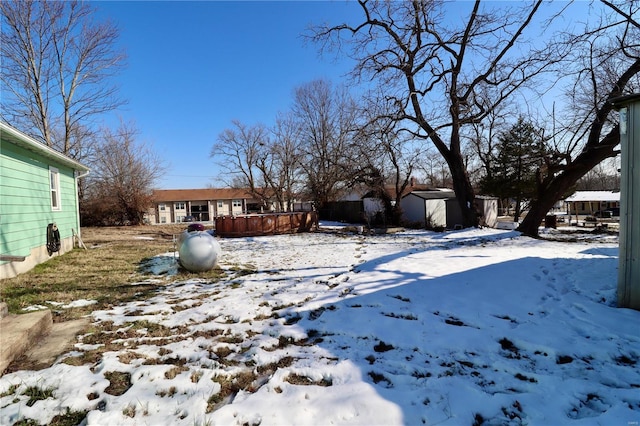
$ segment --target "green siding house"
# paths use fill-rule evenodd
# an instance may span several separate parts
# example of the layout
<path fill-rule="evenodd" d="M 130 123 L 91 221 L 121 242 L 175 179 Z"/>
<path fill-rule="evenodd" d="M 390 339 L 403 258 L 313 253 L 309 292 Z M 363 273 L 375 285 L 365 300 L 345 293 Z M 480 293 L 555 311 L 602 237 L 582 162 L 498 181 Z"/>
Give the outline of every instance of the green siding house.
<path fill-rule="evenodd" d="M 87 175 L 89 168 L 5 124 L 0 122 L 0 279 L 9 278 L 26 271 L 54 256 L 72 249 L 74 245 L 74 233 L 80 233 L 77 178 Z M 49 224 L 56 224 L 59 233 L 60 247 L 58 252 L 50 252 L 47 248 L 47 231 Z"/>

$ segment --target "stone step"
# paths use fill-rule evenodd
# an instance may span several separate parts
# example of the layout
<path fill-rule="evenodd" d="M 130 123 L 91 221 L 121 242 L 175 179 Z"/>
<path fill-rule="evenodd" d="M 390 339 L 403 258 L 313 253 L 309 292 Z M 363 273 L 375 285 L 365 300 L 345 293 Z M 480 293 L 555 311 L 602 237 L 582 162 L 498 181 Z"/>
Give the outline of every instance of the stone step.
<path fill-rule="evenodd" d="M 51 331 L 53 324 L 51 310 L 43 310 L 41 311 L 18 315 L 10 314 L 0 319 L 0 375 L 2 375 L 11 362 L 18 357 L 23 355 L 28 349 L 40 340 Z"/>
<path fill-rule="evenodd" d="M 72 349 L 77 340 L 76 336 L 88 328 L 90 322 L 88 318 L 83 318 L 75 320 L 54 323 L 49 334 L 43 337 L 35 344 L 26 351 L 20 365 L 20 369 L 24 369 L 37 370 L 49 367 L 54 364 L 59 357 L 66 352 Z"/>

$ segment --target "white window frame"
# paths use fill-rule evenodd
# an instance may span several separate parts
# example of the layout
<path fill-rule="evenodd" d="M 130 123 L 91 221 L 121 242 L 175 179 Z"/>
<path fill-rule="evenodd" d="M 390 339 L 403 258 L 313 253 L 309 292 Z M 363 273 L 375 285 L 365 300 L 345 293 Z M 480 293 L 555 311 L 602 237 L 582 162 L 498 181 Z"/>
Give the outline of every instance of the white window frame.
<path fill-rule="evenodd" d="M 233 201 L 232 199 L 232 206 L 235 208 L 242 208 L 242 200 L 238 199 L 234 199 Z"/>
<path fill-rule="evenodd" d="M 49 167 L 50 193 L 50 199 L 52 211 L 61 211 L 61 202 L 60 185 L 59 170 L 54 167 Z"/>
<path fill-rule="evenodd" d="M 224 207 L 224 202 L 222 200 L 218 200 L 217 205 L 218 209 L 220 209 Z"/>
<path fill-rule="evenodd" d="M 163 203 L 159 203 L 158 205 L 159 211 L 165 211 L 166 209 L 166 205 Z"/>
<path fill-rule="evenodd" d="M 185 210 L 186 208 L 186 203 L 184 202 L 175 202 L 174 205 L 175 209 L 178 210 Z"/>

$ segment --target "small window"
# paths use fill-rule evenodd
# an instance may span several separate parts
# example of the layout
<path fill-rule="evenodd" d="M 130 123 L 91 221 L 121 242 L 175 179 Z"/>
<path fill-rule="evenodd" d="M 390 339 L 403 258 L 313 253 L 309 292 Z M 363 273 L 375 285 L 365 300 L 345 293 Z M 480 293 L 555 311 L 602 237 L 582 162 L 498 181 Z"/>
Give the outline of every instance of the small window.
<path fill-rule="evenodd" d="M 237 207 L 242 207 L 242 200 L 234 200 L 233 199 L 232 204 L 234 208 Z"/>
<path fill-rule="evenodd" d="M 60 191 L 59 172 L 57 168 L 50 167 L 50 182 L 51 204 L 52 210 L 56 211 L 61 210 L 60 195 Z"/>
<path fill-rule="evenodd" d="M 220 209 L 224 207 L 224 204 L 222 200 L 220 200 L 217 202 L 217 206 L 219 210 Z"/>
<path fill-rule="evenodd" d="M 161 211 L 165 211 L 165 207 L 166 208 L 164 203 L 160 203 L 162 204 L 159 204 L 159 210 Z"/>
<path fill-rule="evenodd" d="M 184 210 L 185 208 L 185 203 L 183 202 L 176 202 L 175 205 L 175 209 L 178 210 Z"/>

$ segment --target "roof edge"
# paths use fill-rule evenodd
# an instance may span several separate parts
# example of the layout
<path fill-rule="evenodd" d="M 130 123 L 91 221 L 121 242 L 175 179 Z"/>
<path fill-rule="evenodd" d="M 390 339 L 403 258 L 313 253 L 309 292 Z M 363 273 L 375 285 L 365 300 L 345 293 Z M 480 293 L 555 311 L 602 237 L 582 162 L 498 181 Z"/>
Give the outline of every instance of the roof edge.
<path fill-rule="evenodd" d="M 9 135 L 9 138 L 2 138 L 9 142 L 34 152 L 39 153 L 48 158 L 57 161 L 78 171 L 87 172 L 90 170 L 88 167 L 69 157 L 36 140 L 22 132 L 3 122 L 0 122 L 0 133 Z"/>

